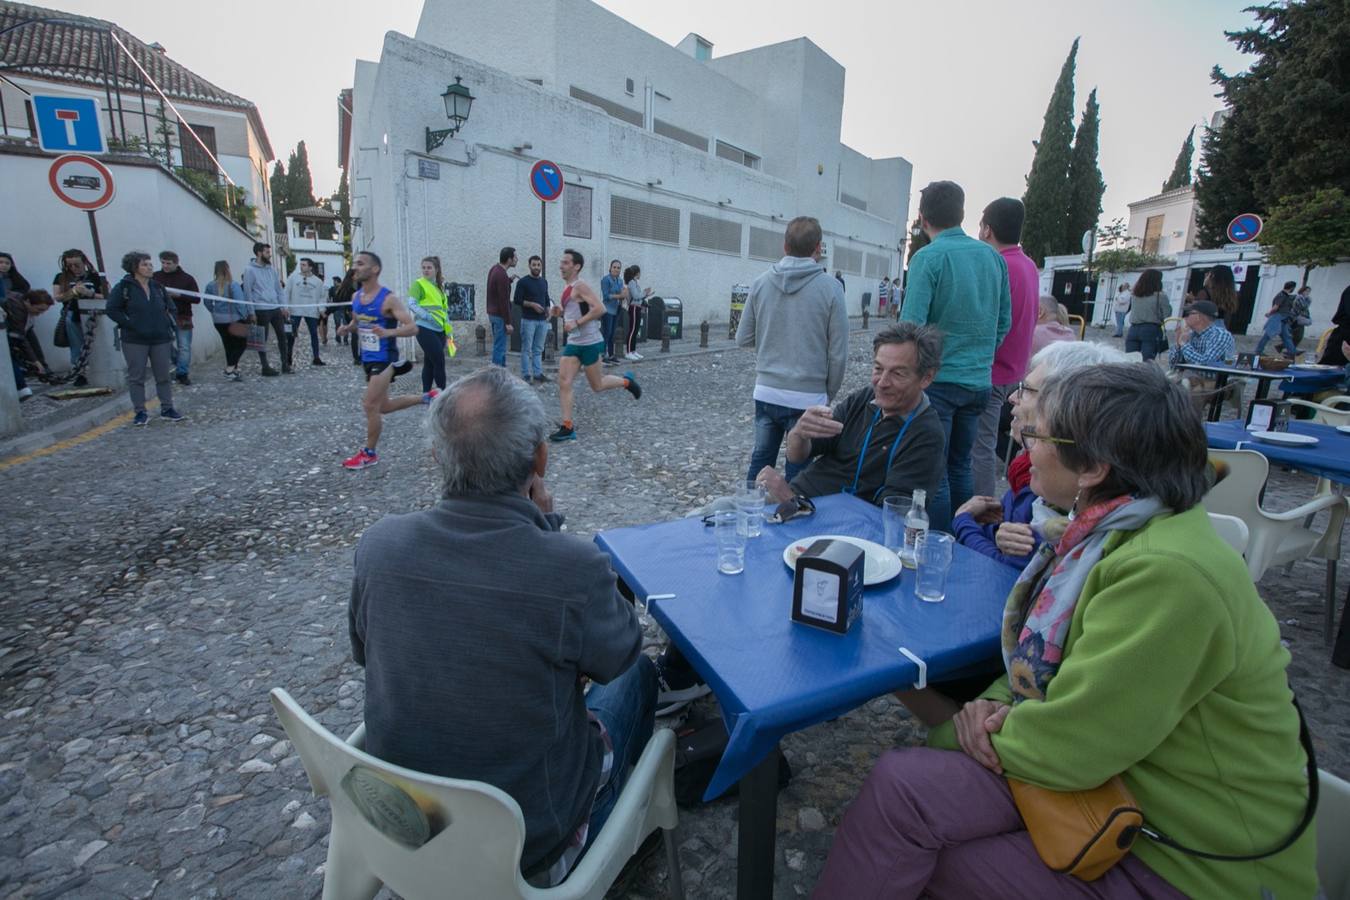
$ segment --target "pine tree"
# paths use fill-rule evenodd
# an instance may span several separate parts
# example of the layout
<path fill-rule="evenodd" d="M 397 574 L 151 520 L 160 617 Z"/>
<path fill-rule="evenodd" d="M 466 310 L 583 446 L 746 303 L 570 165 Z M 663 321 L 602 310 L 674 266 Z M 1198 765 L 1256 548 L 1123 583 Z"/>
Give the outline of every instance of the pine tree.
<path fill-rule="evenodd" d="M 1194 126 L 1192 126 L 1175 161 L 1173 170 L 1162 186 L 1162 193 L 1188 185 L 1192 183 L 1191 168 L 1194 150 Z"/>
<path fill-rule="evenodd" d="M 1234 108 L 1217 129 L 1207 129 L 1201 143 L 1202 155 L 1196 182 L 1197 211 L 1196 220 L 1197 245 L 1201 248 L 1222 247 L 1227 241 L 1227 225 L 1239 214 L 1263 211 L 1256 198 L 1252 174 L 1262 163 L 1261 151 L 1254 140 L 1242 110 Z"/>
<path fill-rule="evenodd" d="M 1083 233 L 1090 230 L 1095 231 L 1101 212 L 1101 200 L 1106 188 L 1098 164 L 1100 112 L 1095 87 L 1089 95 L 1073 144 L 1068 175 L 1069 189 L 1064 245 L 1070 253 L 1081 248 Z"/>
<path fill-rule="evenodd" d="M 1041 265 L 1045 256 L 1068 250 L 1063 245 L 1070 191 L 1068 178 L 1073 134 L 1074 76 L 1079 39 L 1075 39 L 1057 80 L 1044 117 L 1043 126 L 1027 180 L 1027 188 L 1023 198 L 1026 214 L 1022 243 L 1025 252 Z"/>
<path fill-rule="evenodd" d="M 278 160 L 269 178 L 269 191 L 271 195 L 274 231 L 279 234 L 284 233 L 284 211 L 287 207 L 288 181 L 284 164 Z"/>

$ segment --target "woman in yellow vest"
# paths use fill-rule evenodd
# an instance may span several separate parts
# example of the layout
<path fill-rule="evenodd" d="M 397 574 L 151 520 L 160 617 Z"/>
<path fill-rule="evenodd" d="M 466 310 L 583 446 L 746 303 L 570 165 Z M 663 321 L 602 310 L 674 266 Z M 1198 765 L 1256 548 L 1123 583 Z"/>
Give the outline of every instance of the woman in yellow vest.
<path fill-rule="evenodd" d="M 418 328 L 417 341 L 423 352 L 422 387 L 428 400 L 434 398 L 433 383 L 439 391 L 446 388 L 446 360 L 447 346 L 453 346 L 453 331 L 448 319 L 448 303 L 440 286 L 443 282 L 439 256 L 428 256 L 421 261 L 422 276 L 417 279 L 410 288 L 411 310 Z"/>

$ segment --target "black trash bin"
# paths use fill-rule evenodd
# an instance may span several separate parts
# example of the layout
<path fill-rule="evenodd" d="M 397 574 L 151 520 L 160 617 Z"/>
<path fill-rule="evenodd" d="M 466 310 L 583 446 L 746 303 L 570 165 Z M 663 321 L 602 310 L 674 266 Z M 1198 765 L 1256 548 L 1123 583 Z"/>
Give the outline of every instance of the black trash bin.
<path fill-rule="evenodd" d="M 660 340 L 662 336 L 662 326 L 668 326 L 670 339 L 675 340 L 682 339 L 683 321 L 683 305 L 679 298 L 649 297 L 648 302 L 647 336 L 652 340 Z"/>

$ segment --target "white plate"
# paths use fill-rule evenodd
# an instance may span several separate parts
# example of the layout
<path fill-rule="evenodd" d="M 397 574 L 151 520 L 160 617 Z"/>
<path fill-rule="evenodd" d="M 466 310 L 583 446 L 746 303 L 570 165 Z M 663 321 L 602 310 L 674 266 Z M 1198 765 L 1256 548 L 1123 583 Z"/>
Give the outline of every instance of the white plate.
<path fill-rule="evenodd" d="M 877 543 L 857 537 L 831 534 L 811 536 L 788 544 L 783 550 L 783 561 L 791 569 L 795 570 L 796 559 L 815 541 L 825 539 L 838 540 L 853 544 L 865 551 L 864 585 L 870 586 L 888 581 L 898 575 L 903 567 L 897 554 Z"/>
<path fill-rule="evenodd" d="M 1311 436 L 1287 432 L 1257 431 L 1252 434 L 1256 439 L 1268 443 L 1295 446 L 1311 446 L 1319 443 L 1319 439 Z"/>
<path fill-rule="evenodd" d="M 1340 426 L 1336 426 L 1336 431 L 1346 434 L 1350 434 L 1350 425 L 1344 425 Z"/>

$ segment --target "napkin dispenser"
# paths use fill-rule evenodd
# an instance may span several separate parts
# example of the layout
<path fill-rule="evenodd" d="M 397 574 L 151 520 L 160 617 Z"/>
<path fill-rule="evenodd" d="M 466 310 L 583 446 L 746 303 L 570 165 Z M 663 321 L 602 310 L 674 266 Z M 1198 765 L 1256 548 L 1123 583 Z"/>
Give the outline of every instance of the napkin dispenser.
<path fill-rule="evenodd" d="M 1287 431 L 1290 417 L 1291 406 L 1289 402 L 1284 400 L 1260 399 L 1251 401 L 1249 408 L 1245 428 L 1249 431 L 1263 431 L 1280 432 Z"/>
<path fill-rule="evenodd" d="M 843 541 L 824 539 L 813 542 L 797 559 L 794 578 L 792 617 L 793 621 L 841 634 L 846 633 L 862 612 L 865 560 L 865 552 L 857 545 Z"/>

